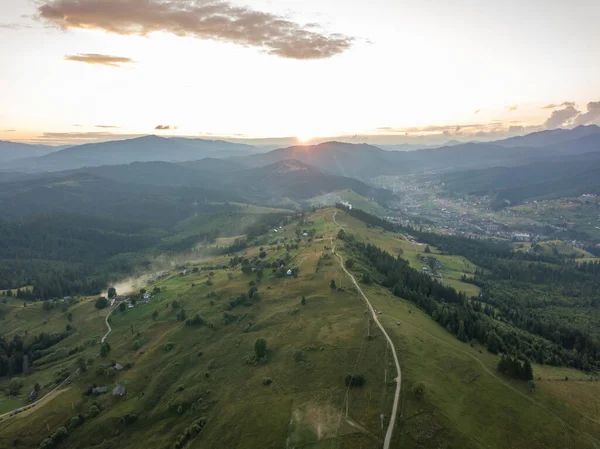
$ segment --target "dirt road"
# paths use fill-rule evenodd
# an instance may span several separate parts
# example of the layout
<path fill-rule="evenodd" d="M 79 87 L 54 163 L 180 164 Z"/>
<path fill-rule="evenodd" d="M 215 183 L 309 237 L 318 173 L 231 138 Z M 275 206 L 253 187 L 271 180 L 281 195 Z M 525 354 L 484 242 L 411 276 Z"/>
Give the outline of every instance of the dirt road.
<path fill-rule="evenodd" d="M 396 351 L 396 349 L 392 340 L 380 322 L 374 308 L 369 300 L 360 287 L 353 275 L 346 269 L 342 256 L 335 252 L 335 247 L 333 244 L 332 251 L 340 259 L 340 265 L 343 270 L 350 278 L 367 305 L 371 313 L 373 319 L 382 332 L 391 348 L 397 372 L 397 377 L 394 379 L 396 383 L 396 387 L 391 415 L 384 441 L 383 449 L 389 449 L 395 425 L 401 388 L 401 369 Z M 333 218 L 333 222 L 342 229 L 345 229 L 336 220 L 337 211 L 335 211 Z"/>

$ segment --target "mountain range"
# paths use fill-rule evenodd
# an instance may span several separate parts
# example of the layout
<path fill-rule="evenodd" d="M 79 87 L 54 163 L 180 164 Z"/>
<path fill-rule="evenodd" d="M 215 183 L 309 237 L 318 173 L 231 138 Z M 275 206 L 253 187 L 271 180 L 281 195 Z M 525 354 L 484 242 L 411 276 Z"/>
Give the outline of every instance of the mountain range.
<path fill-rule="evenodd" d="M 451 171 L 502 166 L 516 166 L 561 156 L 600 151 L 600 126 L 590 125 L 567 129 L 548 130 L 488 143 L 473 142 L 460 144 L 454 142 L 442 147 L 408 151 L 387 151 L 373 145 L 338 142 L 327 142 L 316 145 L 305 145 L 293 146 L 262 153 L 255 147 L 243 144 L 201 139 L 171 138 L 148 136 L 126 140 L 80 145 L 57 150 L 48 150 L 52 147 L 27 148 L 27 154 L 36 151 L 43 154 L 22 159 L 14 159 L 20 144 L 0 152 L 7 161 L 3 162 L 2 171 L 41 172 L 60 171 L 106 165 L 115 165 L 154 161 L 173 162 L 195 161 L 206 158 L 228 159 L 250 168 L 262 167 L 280 161 L 293 159 L 312 166 L 325 173 L 368 180 L 381 175 L 394 175 L 432 171 Z"/>
<path fill-rule="evenodd" d="M 208 157 L 224 158 L 250 154 L 258 150 L 253 146 L 216 140 L 176 138 L 165 138 L 153 135 L 124 140 L 88 144 L 73 146 L 41 155 L 18 159 L 13 159 L 3 166 L 5 171 L 41 172 L 58 171 L 94 166 L 128 164 L 132 162 L 159 161 L 179 162 L 202 159 Z M 22 152 L 29 154 L 30 150 Z"/>
<path fill-rule="evenodd" d="M 572 192 L 600 190 L 600 129 L 592 125 L 567 129 L 549 130 L 489 143 L 474 142 L 412 151 L 387 151 L 373 145 L 334 142 L 286 147 L 263 153 L 249 145 L 219 141 L 151 136 L 57 149 L 50 147 L 2 143 L 2 183 L 36 182 L 41 178 L 55 180 L 86 176 L 126 185 L 147 185 L 156 188 L 187 188 L 217 190 L 246 201 L 274 204 L 285 200 L 300 201 L 336 190 L 350 189 L 363 196 L 389 202 L 392 193 L 367 185 L 376 176 L 434 173 L 445 182 L 447 190 L 459 193 L 493 194 L 513 202 L 546 195 L 559 195 L 563 192 Z M 10 159 L 25 151 L 39 155 L 21 159 Z M 6 197 L 0 197 L 0 205 L 6 205 Z"/>

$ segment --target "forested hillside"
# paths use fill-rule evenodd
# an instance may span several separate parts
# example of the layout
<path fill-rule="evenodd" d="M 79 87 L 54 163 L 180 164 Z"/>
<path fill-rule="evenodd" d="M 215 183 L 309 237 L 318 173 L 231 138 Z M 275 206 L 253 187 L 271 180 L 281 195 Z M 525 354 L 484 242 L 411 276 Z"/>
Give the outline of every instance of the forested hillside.
<path fill-rule="evenodd" d="M 543 363 L 586 369 L 600 368 L 600 347 L 597 321 L 591 316 L 589 321 L 583 323 L 576 320 L 580 313 L 598 309 L 600 302 L 598 294 L 600 290 L 600 262 L 578 264 L 557 258 L 512 251 L 508 244 L 421 232 L 412 228 L 404 228 L 358 210 L 338 205 L 345 212 L 368 223 L 388 230 L 408 233 L 422 242 L 434 246 L 444 253 L 464 256 L 479 267 L 473 279 L 465 277 L 463 281 L 472 282 L 481 287 L 481 296 L 470 299 L 409 266 L 400 256 L 395 257 L 374 246 L 355 241 L 351 236 L 342 236 L 349 245 L 380 273 L 379 281 L 399 296 L 410 299 L 461 340 L 476 338 L 492 352 L 510 353 Z M 549 312 L 550 307 L 560 307 L 561 314 Z"/>

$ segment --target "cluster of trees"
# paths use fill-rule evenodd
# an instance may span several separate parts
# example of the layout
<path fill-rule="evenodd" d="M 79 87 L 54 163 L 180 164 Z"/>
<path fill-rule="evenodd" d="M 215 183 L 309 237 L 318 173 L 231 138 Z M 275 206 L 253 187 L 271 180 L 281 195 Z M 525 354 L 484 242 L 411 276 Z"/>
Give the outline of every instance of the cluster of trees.
<path fill-rule="evenodd" d="M 513 356 L 507 356 L 503 354 L 498 363 L 497 367 L 498 371 L 512 378 L 527 381 L 533 380 L 533 370 L 530 361 L 526 359 L 522 362 L 517 358 Z"/>
<path fill-rule="evenodd" d="M 20 374 L 26 369 L 28 364 L 32 364 L 36 360 L 47 355 L 51 352 L 51 348 L 70 334 L 67 330 L 64 332 L 55 334 L 41 333 L 33 338 L 28 342 L 24 341 L 19 335 L 14 335 L 11 341 L 7 341 L 0 335 L 0 377 L 5 376 L 14 376 Z"/>
<path fill-rule="evenodd" d="M 68 436 L 68 430 L 64 427 L 59 427 L 54 434 L 43 440 L 40 445 L 40 449 L 52 449 L 58 447 L 61 442 Z"/>

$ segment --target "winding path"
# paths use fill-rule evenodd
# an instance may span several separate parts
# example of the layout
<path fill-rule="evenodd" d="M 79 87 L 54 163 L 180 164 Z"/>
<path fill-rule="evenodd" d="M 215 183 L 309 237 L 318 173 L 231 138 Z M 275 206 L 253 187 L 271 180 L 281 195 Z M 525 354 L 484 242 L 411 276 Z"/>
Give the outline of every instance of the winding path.
<path fill-rule="evenodd" d="M 105 323 L 108 329 L 107 333 L 102 337 L 101 342 L 102 343 L 104 343 L 109 334 L 111 333 L 112 329 L 108 321 L 111 314 L 116 310 L 118 306 L 114 306 L 109 312 L 105 318 Z"/>
<path fill-rule="evenodd" d="M 397 377 L 394 379 L 396 383 L 396 387 L 391 417 L 388 426 L 384 441 L 383 449 L 389 449 L 395 425 L 398 407 L 401 388 L 401 369 L 400 365 L 394 344 L 392 340 L 380 322 L 374 309 L 368 298 L 360 287 L 354 276 L 346 269 L 342 256 L 335 252 L 335 244 L 332 248 L 332 253 L 336 255 L 340 261 L 340 265 L 343 270 L 350 278 L 367 305 L 371 313 L 373 319 L 384 335 L 391 348 L 397 372 Z M 337 209 L 333 216 L 333 222 L 344 231 L 344 227 L 336 221 Z"/>
<path fill-rule="evenodd" d="M 4 418 L 14 416 L 20 413 L 38 405 L 38 404 L 47 399 L 55 392 L 59 389 L 66 383 L 76 374 L 80 371 L 77 369 L 65 379 L 58 385 L 53 389 L 40 398 L 35 401 L 28 404 L 24 406 L 5 413 L 0 416 L 0 420 L 1 422 Z M 110 310 L 105 319 L 105 323 L 108 329 L 107 333 L 101 338 L 101 343 L 105 343 L 104 342 L 110 333 L 111 333 L 112 329 L 108 321 L 109 318 L 112 313 L 117 307 Z"/>

